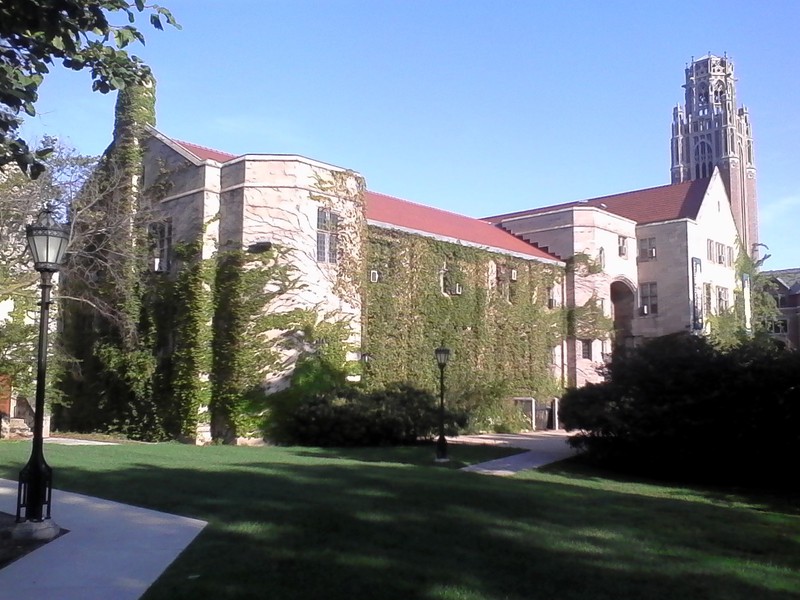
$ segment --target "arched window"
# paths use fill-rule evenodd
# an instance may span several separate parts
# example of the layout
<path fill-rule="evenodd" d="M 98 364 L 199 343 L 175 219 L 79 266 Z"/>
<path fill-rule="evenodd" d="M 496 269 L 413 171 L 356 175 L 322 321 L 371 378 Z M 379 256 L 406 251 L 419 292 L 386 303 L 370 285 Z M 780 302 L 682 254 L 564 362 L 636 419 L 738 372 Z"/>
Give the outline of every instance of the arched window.
<path fill-rule="evenodd" d="M 713 169 L 713 152 L 711 146 L 705 141 L 700 141 L 695 148 L 694 158 L 696 169 L 696 178 L 704 178 L 710 176 Z"/>
<path fill-rule="evenodd" d="M 725 102 L 726 97 L 725 86 L 722 81 L 719 81 L 714 85 L 713 100 L 715 104 L 721 104 Z"/>

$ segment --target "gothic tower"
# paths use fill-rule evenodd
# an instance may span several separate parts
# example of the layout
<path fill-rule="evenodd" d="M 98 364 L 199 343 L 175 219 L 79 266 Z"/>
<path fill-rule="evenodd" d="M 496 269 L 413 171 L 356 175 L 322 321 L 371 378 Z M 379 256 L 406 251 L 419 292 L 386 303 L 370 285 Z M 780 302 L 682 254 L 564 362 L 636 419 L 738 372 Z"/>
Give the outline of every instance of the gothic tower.
<path fill-rule="evenodd" d="M 748 112 L 745 107 L 737 107 L 733 62 L 726 56 L 720 57 L 709 54 L 693 61 L 685 70 L 685 106 L 677 105 L 673 112 L 671 151 L 671 178 L 673 183 L 709 177 L 715 165 L 719 167 L 729 195 L 734 218 L 743 248 L 754 255 L 758 241 L 756 182 L 756 170 L 754 165 L 752 131 Z"/>

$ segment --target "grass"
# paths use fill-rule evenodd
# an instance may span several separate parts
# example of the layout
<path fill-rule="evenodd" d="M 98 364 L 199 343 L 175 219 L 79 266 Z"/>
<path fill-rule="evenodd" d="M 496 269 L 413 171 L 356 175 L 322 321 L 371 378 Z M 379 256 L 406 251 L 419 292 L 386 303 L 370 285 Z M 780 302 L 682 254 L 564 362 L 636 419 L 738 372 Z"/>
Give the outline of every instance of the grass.
<path fill-rule="evenodd" d="M 210 525 L 149 590 L 144 599 L 250 598 L 351 600 L 355 598 L 455 600 L 606 599 L 749 599 L 771 600 L 800 598 L 800 515 L 792 499 L 624 480 L 567 462 L 503 479 L 434 466 L 431 447 L 356 449 L 198 447 L 164 444 L 105 446 L 46 446 L 48 460 L 55 469 L 56 487 L 203 519 Z M 0 476 L 13 479 L 27 458 L 28 443 L 0 443 Z M 451 455 L 459 465 L 509 454 L 500 447 L 452 446 Z"/>

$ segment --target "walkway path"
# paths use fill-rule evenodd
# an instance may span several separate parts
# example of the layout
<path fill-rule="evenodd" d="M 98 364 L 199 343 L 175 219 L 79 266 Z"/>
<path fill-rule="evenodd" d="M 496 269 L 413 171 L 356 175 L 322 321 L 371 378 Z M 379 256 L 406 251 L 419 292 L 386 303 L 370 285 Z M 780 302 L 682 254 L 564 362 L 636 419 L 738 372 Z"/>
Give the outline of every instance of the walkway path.
<path fill-rule="evenodd" d="M 137 600 L 179 554 L 189 545 L 205 526 L 205 522 L 53 489 L 53 504 L 58 507 L 55 522 L 69 532 L 0 570 L 0 599 L 19 600 L 49 599 L 60 600 Z M 568 436 L 565 432 L 547 432 L 524 434 L 462 436 L 452 439 L 452 443 L 500 445 L 526 449 L 524 453 L 468 467 L 462 470 L 497 475 L 510 475 L 522 470 L 536 468 L 571 456 L 575 453 L 566 443 Z M 0 512 L 14 514 L 16 510 L 17 482 L 0 479 Z M 50 438 L 47 442 L 63 444 L 108 444 L 104 442 Z"/>
<path fill-rule="evenodd" d="M 53 505 L 59 507 L 53 520 L 69 532 L 0 570 L 0 598 L 12 600 L 137 600 L 158 577 L 205 527 L 205 522 L 53 489 Z M 16 513 L 17 482 L 0 479 L 0 512 Z"/>
<path fill-rule="evenodd" d="M 543 431 L 524 434 L 488 434 L 453 438 L 453 443 L 463 443 L 505 446 L 526 449 L 526 452 L 487 462 L 466 467 L 461 470 L 494 475 L 508 476 L 523 470 L 533 469 L 568 458 L 577 452 L 567 444 L 570 435 L 562 431 Z"/>

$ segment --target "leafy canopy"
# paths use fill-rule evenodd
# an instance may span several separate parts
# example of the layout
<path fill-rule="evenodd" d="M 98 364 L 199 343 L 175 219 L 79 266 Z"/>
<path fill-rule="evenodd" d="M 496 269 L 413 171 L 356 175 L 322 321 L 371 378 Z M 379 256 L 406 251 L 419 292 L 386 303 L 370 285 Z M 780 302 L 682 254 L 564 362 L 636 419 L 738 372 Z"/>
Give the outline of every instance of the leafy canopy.
<path fill-rule="evenodd" d="M 137 13 L 148 13 L 151 25 L 162 31 L 164 22 L 180 29 L 170 11 L 157 5 L 147 5 L 144 0 L 4 0 L 0 4 L 0 167 L 15 161 L 22 171 L 34 179 L 45 169 L 41 159 L 51 150 L 47 148 L 32 150 L 18 134 L 24 115 L 34 116 L 39 88 L 52 65 L 59 61 L 63 66 L 76 71 L 87 70 L 91 72 L 93 90 L 103 93 L 122 88 L 129 84 L 147 82 L 151 70 L 137 57 L 123 49 L 135 41 L 144 44 L 145 38 L 135 25 Z M 108 19 L 112 16 L 123 16 L 128 24 L 114 26 Z"/>

